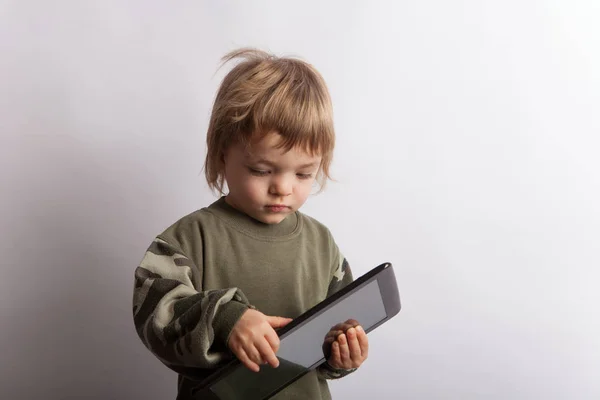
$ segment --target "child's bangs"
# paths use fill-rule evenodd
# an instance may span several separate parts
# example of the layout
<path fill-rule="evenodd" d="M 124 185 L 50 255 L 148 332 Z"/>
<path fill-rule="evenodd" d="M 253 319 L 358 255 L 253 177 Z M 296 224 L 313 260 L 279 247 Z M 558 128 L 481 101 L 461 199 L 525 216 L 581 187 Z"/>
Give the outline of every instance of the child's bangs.
<path fill-rule="evenodd" d="M 252 117 L 253 117 L 254 132 L 263 135 L 275 131 L 281 135 L 283 139 L 279 147 L 287 151 L 293 148 L 300 148 L 312 155 L 326 155 L 332 152 L 335 138 L 330 101 L 327 93 L 323 91 L 321 82 L 310 82 L 306 79 L 300 80 L 291 78 L 288 82 L 282 82 L 276 86 L 270 96 L 266 96 L 255 104 Z"/>

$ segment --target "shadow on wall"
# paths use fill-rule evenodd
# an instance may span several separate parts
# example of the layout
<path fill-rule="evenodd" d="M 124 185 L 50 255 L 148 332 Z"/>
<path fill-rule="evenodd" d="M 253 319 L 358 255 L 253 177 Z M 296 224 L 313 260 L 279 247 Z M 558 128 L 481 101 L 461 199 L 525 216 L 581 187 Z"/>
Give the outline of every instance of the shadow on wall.
<path fill-rule="evenodd" d="M 129 161 L 128 152 L 133 150 L 121 146 L 103 146 L 85 138 L 101 137 L 101 132 L 83 132 L 55 121 L 54 131 L 46 125 L 38 134 L 29 132 L 20 143 L 29 156 L 19 163 L 24 175 L 13 191 L 14 200 L 9 225 L 15 227 L 11 253 L 6 264 L 12 266 L 7 287 L 10 307 L 3 328 L 3 355 L 0 397 L 6 399 L 94 399 L 149 398 L 149 392 L 157 399 L 173 398 L 176 390 L 176 376 L 165 368 L 143 347 L 134 330 L 131 312 L 133 272 L 151 238 L 145 236 L 143 224 L 153 206 L 151 202 L 142 203 L 145 188 L 136 187 L 133 177 L 144 173 L 141 166 Z"/>

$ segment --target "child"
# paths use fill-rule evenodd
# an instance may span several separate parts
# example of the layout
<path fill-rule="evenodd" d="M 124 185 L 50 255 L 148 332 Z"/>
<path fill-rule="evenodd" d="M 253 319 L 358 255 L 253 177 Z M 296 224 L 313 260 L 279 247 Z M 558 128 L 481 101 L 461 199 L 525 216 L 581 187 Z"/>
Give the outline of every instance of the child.
<path fill-rule="evenodd" d="M 291 58 L 279 58 L 257 50 L 243 49 L 227 54 L 223 62 L 242 59 L 224 78 L 214 103 L 207 136 L 208 152 L 205 163 L 205 173 L 209 186 L 224 196 L 209 206 L 182 218 L 157 237 L 150 246 L 136 271 L 133 304 L 134 321 L 138 335 L 151 352 L 167 366 L 179 374 L 177 399 L 191 399 L 193 389 L 217 368 L 235 356 L 249 369 L 257 372 L 264 363 L 278 367 L 277 351 L 280 343 L 275 329 L 283 327 L 293 319 L 352 281 L 351 269 L 325 226 L 298 211 L 317 182 L 323 186 L 327 180 L 335 141 L 330 97 L 323 78 L 310 64 Z M 279 399 L 331 399 L 326 379 L 338 378 L 352 372 L 367 358 L 368 340 L 362 327 L 340 325 L 328 334 L 329 360 L 273 397 Z"/>

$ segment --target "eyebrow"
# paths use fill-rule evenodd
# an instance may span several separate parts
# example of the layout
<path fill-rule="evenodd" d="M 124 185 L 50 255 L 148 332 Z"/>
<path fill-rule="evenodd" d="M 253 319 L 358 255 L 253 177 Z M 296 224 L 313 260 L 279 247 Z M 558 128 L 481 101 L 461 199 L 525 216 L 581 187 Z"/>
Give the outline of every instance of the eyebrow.
<path fill-rule="evenodd" d="M 275 167 L 275 164 L 268 160 L 264 159 L 260 159 L 252 161 L 257 164 L 263 164 L 271 167 Z M 316 161 L 310 163 L 304 164 L 297 167 L 299 169 L 301 169 L 315 167 L 320 163 Z"/>

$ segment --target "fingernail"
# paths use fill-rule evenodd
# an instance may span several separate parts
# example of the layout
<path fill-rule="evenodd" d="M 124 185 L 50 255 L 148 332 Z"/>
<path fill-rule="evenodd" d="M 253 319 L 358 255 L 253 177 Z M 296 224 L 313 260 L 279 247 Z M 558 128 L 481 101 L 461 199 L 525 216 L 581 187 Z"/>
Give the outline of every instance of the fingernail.
<path fill-rule="evenodd" d="M 356 327 L 356 330 L 359 332 L 364 332 L 363 327 L 362 329 L 362 325 L 361 327 L 360 325 Z"/>

